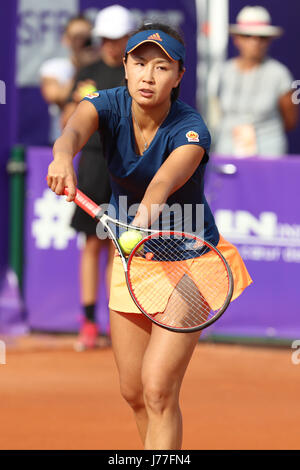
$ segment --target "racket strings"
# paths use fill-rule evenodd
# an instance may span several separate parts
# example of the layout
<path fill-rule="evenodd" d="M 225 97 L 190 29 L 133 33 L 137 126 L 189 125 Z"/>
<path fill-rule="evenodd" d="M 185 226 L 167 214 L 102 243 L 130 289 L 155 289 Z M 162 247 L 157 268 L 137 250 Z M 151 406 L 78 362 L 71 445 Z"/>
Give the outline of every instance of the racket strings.
<path fill-rule="evenodd" d="M 199 317 L 202 322 L 206 321 L 210 311 L 210 309 L 205 300 L 199 300 L 182 282 L 180 287 L 175 288 L 181 299 L 178 299 L 178 304 L 173 306 L 167 310 L 165 307 L 165 310 L 163 320 L 171 326 L 174 326 L 179 323 L 183 326 L 192 326 L 195 324 L 199 324 Z M 164 291 L 162 289 L 162 284 L 163 280 L 156 276 L 156 287 L 151 286 L 152 293 L 145 293 L 145 290 L 135 288 L 134 292 L 144 310 L 152 314 L 163 311 L 163 307 L 166 303 L 166 297 L 170 296 L 173 289 Z M 183 307 L 189 308 L 184 320 L 182 313 Z M 177 270 L 177 276 L 182 277 L 187 274 L 183 271 L 179 274 Z M 148 276 L 144 276 L 139 273 L 140 279 L 148 280 Z M 186 305 L 183 305 L 182 299 Z M 165 302 L 161 301 L 165 298 Z M 196 309 L 190 307 L 194 307 L 196 305 Z M 153 300 L 157 298 L 156 302 Z"/>
<path fill-rule="evenodd" d="M 201 320 L 205 321 L 209 315 L 210 309 L 209 307 L 203 298 L 196 297 L 191 291 L 191 289 L 187 289 L 185 285 L 181 282 L 180 287 L 176 286 L 175 288 L 180 296 L 186 303 L 186 304 L 190 305 L 192 300 L 194 306 L 197 302 L 198 308 L 198 315 L 196 315 L 191 308 L 189 314 L 186 319 L 187 326 L 192 326 L 193 321 L 198 322 L 198 318 L 200 315 Z M 157 292 L 158 296 L 157 307 L 153 301 L 153 297 L 157 294 L 152 291 L 152 295 L 148 294 L 139 292 L 138 293 L 137 288 L 135 293 L 139 298 L 143 297 L 143 308 L 147 311 L 155 310 L 155 312 L 159 312 L 162 309 L 160 299 L 163 292 Z M 175 324 L 178 322 L 178 318 L 182 317 L 181 312 L 179 316 L 178 308 L 173 308 L 172 314 L 167 317 L 166 313 L 164 319 Z M 143 273 L 139 272 L 141 279 L 146 280 L 148 279 L 148 276 L 143 275 Z M 160 291 L 161 289 L 160 278 L 157 278 L 156 281 L 159 286 Z M 179 276 L 182 277 L 187 275 L 185 271 L 182 271 Z M 204 312 L 204 315 L 201 314 Z"/>
<path fill-rule="evenodd" d="M 181 285 L 176 287 L 176 291 L 183 300 L 188 308 L 188 311 L 182 316 L 182 310 L 176 309 L 172 306 L 172 311 L 170 307 L 170 311 L 169 316 L 165 315 L 165 320 L 167 320 L 170 326 L 174 326 L 178 325 L 190 327 L 194 325 L 194 322 L 199 323 L 199 318 L 204 322 L 207 318 L 210 312 L 210 308 L 204 299 L 201 296 L 200 299 L 193 295 L 191 295 L 191 287 L 186 286 L 184 281 L 180 281 L 179 284 Z M 191 298 L 192 298 L 194 302 L 198 301 L 197 315 L 195 314 L 194 310 L 190 308 Z M 186 294 L 189 289 L 189 295 Z M 167 307 L 166 310 L 167 313 Z"/>
<path fill-rule="evenodd" d="M 225 265 L 220 256 L 204 244 L 201 240 L 182 237 L 178 239 L 171 237 L 152 236 L 149 240 L 145 241 L 142 252 L 135 252 L 131 260 L 128 274 L 134 298 L 145 313 L 155 316 L 156 320 L 169 326 L 186 328 L 196 327 L 206 322 L 220 310 L 226 299 L 228 292 L 228 274 Z"/>

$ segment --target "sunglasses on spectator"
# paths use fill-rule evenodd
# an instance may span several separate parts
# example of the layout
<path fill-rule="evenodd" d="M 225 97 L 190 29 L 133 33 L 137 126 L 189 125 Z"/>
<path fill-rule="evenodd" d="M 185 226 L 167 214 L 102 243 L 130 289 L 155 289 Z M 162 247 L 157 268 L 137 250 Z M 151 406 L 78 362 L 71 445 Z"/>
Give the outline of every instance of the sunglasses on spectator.
<path fill-rule="evenodd" d="M 240 35 L 241 37 L 246 38 L 256 38 L 263 41 L 269 40 L 270 38 L 269 36 L 265 36 L 253 35 L 249 35 L 244 34 Z"/>

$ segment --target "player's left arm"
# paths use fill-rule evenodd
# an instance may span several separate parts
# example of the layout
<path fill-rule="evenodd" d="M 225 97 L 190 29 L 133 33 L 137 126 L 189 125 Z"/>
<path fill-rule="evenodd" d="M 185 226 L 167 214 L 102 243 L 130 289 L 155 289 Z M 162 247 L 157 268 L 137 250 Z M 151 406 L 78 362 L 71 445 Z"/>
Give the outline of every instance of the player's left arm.
<path fill-rule="evenodd" d="M 206 151 L 201 146 L 190 144 L 178 147 L 172 152 L 159 169 L 151 181 L 147 188 L 136 215 L 132 223 L 134 225 L 142 227 L 148 227 L 155 221 L 162 209 L 168 198 L 188 181 L 194 173 L 199 165 Z"/>

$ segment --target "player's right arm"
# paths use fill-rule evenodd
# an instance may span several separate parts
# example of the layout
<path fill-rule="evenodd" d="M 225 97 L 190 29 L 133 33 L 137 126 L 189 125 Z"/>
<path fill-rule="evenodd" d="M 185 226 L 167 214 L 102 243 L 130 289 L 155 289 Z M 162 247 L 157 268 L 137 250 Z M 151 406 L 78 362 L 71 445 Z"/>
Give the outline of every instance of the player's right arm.
<path fill-rule="evenodd" d="M 68 201 L 74 200 L 77 181 L 73 165 L 73 159 L 86 143 L 90 137 L 98 128 L 99 123 L 98 114 L 94 106 L 87 101 L 82 101 L 77 107 L 75 111 L 67 122 L 62 134 L 56 141 L 53 148 L 53 155 L 54 159 L 48 168 L 47 184 L 52 191 L 59 195 L 63 194 L 64 187 L 67 187 L 69 192 Z"/>
<path fill-rule="evenodd" d="M 88 79 L 83 78 L 85 79 L 77 79 L 73 88 L 72 94 L 71 95 L 72 101 L 67 102 L 62 111 L 60 123 L 62 129 L 64 128 L 73 112 L 74 112 L 77 106 L 83 98 L 84 97 L 83 92 L 83 88 L 87 86 L 88 85 L 92 85 L 96 87 L 96 85 L 95 81 Z"/>

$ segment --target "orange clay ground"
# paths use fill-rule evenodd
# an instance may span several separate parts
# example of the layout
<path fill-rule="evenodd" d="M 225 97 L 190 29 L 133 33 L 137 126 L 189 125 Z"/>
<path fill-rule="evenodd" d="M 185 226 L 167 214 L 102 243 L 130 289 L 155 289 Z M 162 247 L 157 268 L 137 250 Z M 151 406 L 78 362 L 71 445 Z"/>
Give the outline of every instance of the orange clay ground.
<path fill-rule="evenodd" d="M 80 353 L 73 351 L 74 338 L 69 336 L 31 335 L 13 341 L 6 337 L 7 348 L 6 365 L 0 365 L 0 449 L 142 449 L 132 412 L 120 396 L 117 373 L 111 347 Z M 183 449 L 300 449 L 300 420 L 299 392 L 300 388 L 300 366 L 292 363 L 292 349 L 282 349 L 220 344 L 202 342 L 196 348 L 182 387 L 181 404 L 184 421 L 184 432 Z"/>

